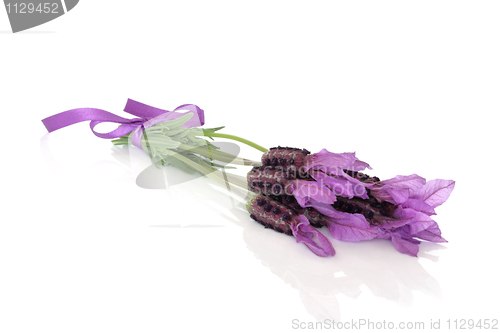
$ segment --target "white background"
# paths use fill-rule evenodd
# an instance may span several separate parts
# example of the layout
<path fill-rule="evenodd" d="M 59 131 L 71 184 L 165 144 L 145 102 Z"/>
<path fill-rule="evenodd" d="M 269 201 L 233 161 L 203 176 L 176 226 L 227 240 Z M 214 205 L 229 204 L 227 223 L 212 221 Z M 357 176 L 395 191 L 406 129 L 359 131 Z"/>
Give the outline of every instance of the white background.
<path fill-rule="evenodd" d="M 5 10 L 0 9 L 0 108 L 2 112 L 2 214 L 0 228 L 0 332 L 191 332 L 217 328 L 219 332 L 296 331 L 294 323 L 314 323 L 325 319 L 404 323 L 439 321 L 444 330 L 448 319 L 499 319 L 498 235 L 499 231 L 497 114 L 500 106 L 500 4 L 496 1 L 133 1 L 82 1 L 71 11 L 55 21 L 12 35 Z M 314 152 L 324 148 L 337 152 L 354 151 L 374 168 L 371 174 L 384 178 L 415 173 L 427 178 L 454 179 L 457 185 L 448 202 L 438 208 L 436 220 L 449 244 L 422 244 L 418 259 L 398 253 L 387 240 L 347 243 L 332 240 L 337 256 L 321 259 L 291 238 L 263 228 L 249 218 L 241 204 L 237 205 L 208 182 L 191 182 L 168 191 L 142 189 L 134 183 L 143 163 L 139 154 L 127 154 L 93 135 L 85 122 L 48 134 L 40 119 L 72 108 L 97 107 L 122 115 L 127 97 L 167 110 L 189 102 L 204 108 L 208 127 L 226 125 L 225 132 L 245 137 L 267 147 L 279 145 L 304 147 Z M 258 160 L 260 153 L 244 146 L 240 155 Z"/>

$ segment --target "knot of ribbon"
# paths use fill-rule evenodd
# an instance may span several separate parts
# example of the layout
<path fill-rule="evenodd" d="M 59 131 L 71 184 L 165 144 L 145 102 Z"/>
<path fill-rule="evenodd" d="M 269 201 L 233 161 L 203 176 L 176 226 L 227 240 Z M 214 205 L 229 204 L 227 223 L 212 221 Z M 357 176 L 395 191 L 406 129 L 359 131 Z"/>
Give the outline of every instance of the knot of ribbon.
<path fill-rule="evenodd" d="M 48 131 L 52 132 L 61 128 L 83 121 L 90 121 L 90 127 L 93 133 L 100 138 L 109 139 L 118 138 L 133 132 L 131 137 L 133 145 L 142 149 L 141 144 L 142 133 L 145 129 L 158 123 L 176 119 L 188 113 L 192 113 L 195 115 L 181 126 L 186 127 L 195 127 L 204 125 L 204 110 L 193 104 L 185 104 L 178 107 L 171 111 L 156 108 L 136 101 L 128 98 L 124 111 L 140 118 L 127 119 L 101 109 L 91 108 L 81 108 L 65 111 L 43 119 L 42 121 Z M 107 133 L 99 133 L 94 130 L 95 126 L 104 122 L 108 122 L 121 124 L 117 129 Z M 187 113 L 180 113 L 175 111 L 185 110 Z"/>

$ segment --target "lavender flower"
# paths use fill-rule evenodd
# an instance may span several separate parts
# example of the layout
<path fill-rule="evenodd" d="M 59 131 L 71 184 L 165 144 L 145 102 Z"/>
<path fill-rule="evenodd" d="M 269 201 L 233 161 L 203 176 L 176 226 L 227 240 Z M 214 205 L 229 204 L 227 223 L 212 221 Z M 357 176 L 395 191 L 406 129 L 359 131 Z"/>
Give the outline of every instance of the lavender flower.
<path fill-rule="evenodd" d="M 266 190 L 266 185 L 275 192 L 294 195 L 303 207 L 311 206 L 309 200 L 315 200 L 324 203 L 334 204 L 336 195 L 351 198 L 357 196 L 367 199 L 367 193 L 364 184 L 360 184 L 358 180 L 352 179 L 347 173 L 353 171 L 357 172 L 371 167 L 368 164 L 356 158 L 355 153 L 336 154 L 323 149 L 319 153 L 311 154 L 308 150 L 288 147 L 274 147 L 262 156 L 262 167 L 279 171 L 270 177 L 268 181 L 262 180 L 257 181 L 262 183 L 260 187 Z M 273 180 L 274 175 L 279 177 Z"/>
<path fill-rule="evenodd" d="M 250 214 L 251 218 L 268 228 L 270 228 L 282 233 L 295 236 L 297 243 L 303 243 L 315 254 L 322 257 L 333 256 L 335 252 L 329 240 L 317 230 L 311 226 L 307 217 L 299 214 L 294 210 L 269 197 L 258 195 L 247 202 L 247 208 Z"/>
<path fill-rule="evenodd" d="M 438 224 L 430 217 L 436 214 L 434 209 L 445 202 L 448 198 L 453 190 L 455 185 L 455 181 L 449 180 L 437 179 L 426 182 L 425 179 L 415 175 L 409 176 L 400 176 L 372 185 L 374 196 L 377 200 L 387 199 L 386 201 L 394 204 L 392 213 L 388 219 L 383 219 L 383 232 L 377 238 L 383 238 L 390 239 L 398 251 L 415 256 L 417 255 L 419 241 L 414 238 L 434 242 L 448 242 L 442 237 Z M 401 221 L 408 221 L 401 225 Z"/>
<path fill-rule="evenodd" d="M 416 256 L 418 252 L 419 239 L 434 242 L 447 242 L 442 236 L 438 224 L 430 217 L 436 214 L 434 209 L 446 201 L 454 188 L 455 182 L 451 180 L 445 180 L 439 179 L 428 181 L 415 174 L 407 176 L 399 176 L 383 181 L 369 181 L 364 183 L 367 189 L 369 200 L 346 200 L 344 205 L 336 203 L 331 207 L 337 210 L 346 210 L 348 206 L 358 204 L 364 215 L 356 214 L 352 216 L 343 215 L 341 217 L 316 203 L 314 207 L 331 217 L 329 225 L 330 231 L 335 238 L 343 240 L 360 240 L 374 238 L 390 239 L 398 251 L 409 255 Z M 353 239 L 347 239 L 346 235 L 353 236 L 353 232 L 340 235 L 338 229 L 342 230 L 349 227 L 356 228 L 356 232 L 363 230 L 363 237 L 350 237 Z M 376 236 L 373 231 L 377 231 Z"/>
<path fill-rule="evenodd" d="M 345 153 L 339 154 L 330 152 L 324 149 L 318 153 L 312 154 L 305 165 L 305 169 L 316 181 L 321 182 L 330 187 L 338 195 L 350 198 L 357 196 L 363 198 L 367 198 L 367 194 L 364 186 L 357 181 L 353 181 L 353 178 L 349 176 L 349 172 L 358 172 L 367 168 L 372 169 L 367 163 L 356 158 L 355 153 Z"/>
<path fill-rule="evenodd" d="M 334 238 L 345 241 L 358 241 L 379 238 L 390 239 L 398 251 L 414 256 L 418 254 L 418 244 L 423 240 L 434 242 L 446 242 L 437 224 L 430 216 L 435 215 L 434 208 L 445 202 L 454 188 L 454 181 L 437 179 L 428 182 L 419 175 L 399 176 L 383 181 L 376 177 L 371 177 L 360 172 L 366 168 L 371 169 L 368 164 L 356 158 L 354 153 L 335 154 L 324 149 L 315 155 L 304 149 L 276 147 L 264 154 L 262 158 L 263 167 L 254 167 L 246 177 L 250 190 L 269 196 L 284 203 L 295 201 L 295 210 L 302 209 L 302 213 L 317 226 L 326 225 Z M 277 199 L 278 196 L 295 199 Z"/>

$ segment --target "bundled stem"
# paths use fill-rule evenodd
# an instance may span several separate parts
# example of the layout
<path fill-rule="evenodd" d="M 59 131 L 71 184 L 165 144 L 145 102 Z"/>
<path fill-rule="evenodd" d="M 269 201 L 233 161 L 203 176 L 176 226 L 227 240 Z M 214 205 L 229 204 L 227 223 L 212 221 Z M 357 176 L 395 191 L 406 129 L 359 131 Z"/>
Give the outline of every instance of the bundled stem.
<path fill-rule="evenodd" d="M 213 133 L 202 134 L 202 136 L 212 137 L 210 138 L 217 137 L 224 138 L 234 140 L 248 145 L 264 153 L 268 151 L 269 150 L 253 142 L 243 138 L 236 136 L 228 134 L 221 133 L 217 133 L 213 132 Z"/>
<path fill-rule="evenodd" d="M 227 187 L 235 193 L 239 194 L 243 199 L 248 195 L 247 184 L 246 178 L 236 175 L 221 171 L 215 168 L 211 167 L 207 167 L 197 163 L 186 157 L 180 154 L 173 154 L 171 156 L 186 164 L 203 175 L 214 180 Z M 230 185 L 233 185 L 237 187 L 231 187 Z"/>

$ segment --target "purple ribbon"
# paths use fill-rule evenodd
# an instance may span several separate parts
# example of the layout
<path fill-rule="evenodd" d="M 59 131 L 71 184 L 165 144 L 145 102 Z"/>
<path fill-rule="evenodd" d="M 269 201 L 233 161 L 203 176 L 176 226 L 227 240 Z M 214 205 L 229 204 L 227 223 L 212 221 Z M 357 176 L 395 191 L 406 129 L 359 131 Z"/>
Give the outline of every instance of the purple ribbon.
<path fill-rule="evenodd" d="M 196 105 L 190 104 L 185 104 L 178 107 L 172 111 L 168 111 L 150 106 L 128 98 L 124 111 L 138 117 L 129 119 L 118 116 L 102 109 L 90 108 L 82 108 L 74 109 L 62 112 L 41 120 L 49 132 L 80 122 L 90 120 L 90 127 L 93 133 L 100 138 L 109 139 L 118 138 L 132 132 L 132 144 L 142 149 L 140 142 L 144 130 L 158 123 L 176 119 L 183 116 L 187 113 L 192 113 L 195 115 L 182 126 L 184 127 L 192 127 L 204 125 L 204 111 Z M 94 131 L 94 126 L 104 122 L 108 122 L 120 124 L 122 125 L 109 133 L 101 133 Z M 179 113 L 178 110 L 186 110 L 186 113 Z"/>

